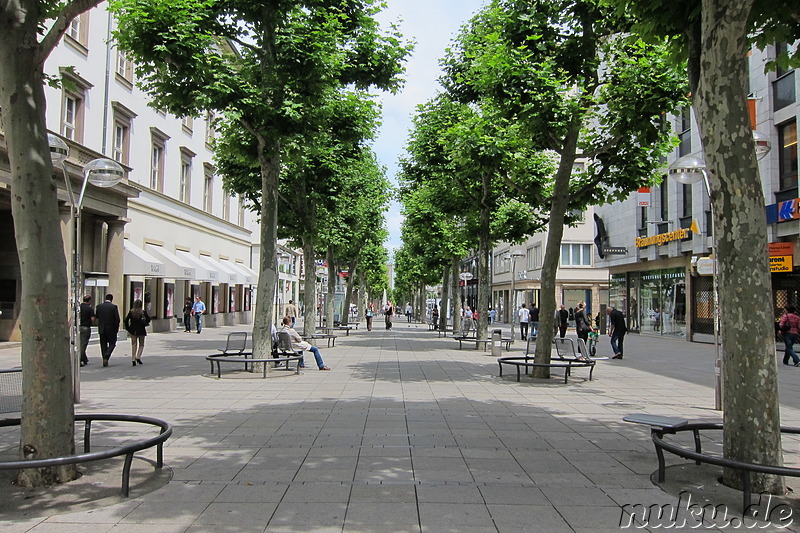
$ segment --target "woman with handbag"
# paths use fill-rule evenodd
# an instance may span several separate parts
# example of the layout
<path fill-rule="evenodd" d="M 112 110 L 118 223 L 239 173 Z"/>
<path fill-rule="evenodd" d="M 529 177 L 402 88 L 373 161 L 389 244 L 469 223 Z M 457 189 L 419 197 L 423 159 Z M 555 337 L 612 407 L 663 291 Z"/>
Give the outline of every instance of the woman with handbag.
<path fill-rule="evenodd" d="M 580 302 L 578 305 L 578 310 L 575 314 L 576 328 L 577 337 L 584 340 L 584 342 L 588 343 L 588 336 L 590 332 L 594 331 L 586 314 L 585 302 Z"/>
<path fill-rule="evenodd" d="M 795 366 L 800 366 L 800 359 L 793 349 L 793 345 L 797 338 L 798 333 L 800 333 L 800 318 L 795 312 L 795 306 L 787 305 L 779 323 L 780 330 L 783 334 L 785 345 L 785 350 L 783 360 L 783 365 L 789 365 L 788 361 L 791 356 Z"/>
<path fill-rule="evenodd" d="M 127 315 L 124 321 L 124 326 L 131 339 L 131 348 L 132 366 L 142 365 L 141 356 L 144 348 L 145 338 L 147 334 L 146 328 L 150 322 L 150 318 L 147 313 L 143 308 L 142 300 L 138 299 L 134 301 L 133 307 Z"/>

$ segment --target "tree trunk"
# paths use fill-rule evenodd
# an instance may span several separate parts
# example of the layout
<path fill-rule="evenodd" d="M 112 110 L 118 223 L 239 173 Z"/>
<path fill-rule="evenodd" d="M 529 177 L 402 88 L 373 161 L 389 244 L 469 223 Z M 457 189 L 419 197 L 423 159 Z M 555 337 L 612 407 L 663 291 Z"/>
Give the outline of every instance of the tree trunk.
<path fill-rule="evenodd" d="M 316 314 L 317 306 L 316 283 L 317 276 L 316 271 L 315 250 L 313 238 L 304 234 L 302 243 L 303 247 L 305 276 L 304 285 L 304 317 L 303 333 L 306 337 L 315 333 L 316 329 Z"/>
<path fill-rule="evenodd" d="M 349 312 L 352 299 L 354 282 L 355 282 L 356 267 L 356 263 L 352 263 L 350 267 L 346 284 L 346 292 L 344 302 L 344 308 L 341 320 L 342 325 L 348 325 L 349 319 Z"/>
<path fill-rule="evenodd" d="M 488 336 L 488 315 L 490 284 L 489 256 L 491 251 L 490 224 L 490 208 L 486 202 L 491 185 L 491 177 L 485 177 L 483 186 L 484 188 L 484 201 L 481 206 L 478 263 L 478 290 L 477 309 L 472 310 L 478 312 L 478 322 L 476 335 L 478 339 L 486 339 Z"/>
<path fill-rule="evenodd" d="M 14 231 L 22 275 L 20 324 L 22 340 L 21 360 L 23 369 L 20 454 L 22 459 L 41 459 L 74 455 L 74 418 L 70 354 L 67 268 L 60 228 L 61 224 L 45 125 L 45 99 L 41 65 L 37 64 L 37 2 L 25 1 L 16 13 L 4 12 L 4 27 L 0 37 L 0 106 L 12 177 L 11 188 L 11 210 L 14 222 Z M 78 475 L 75 464 L 56 467 L 22 470 L 16 479 L 20 485 L 31 487 L 74 480 Z"/>
<path fill-rule="evenodd" d="M 565 216 L 569 202 L 569 185 L 576 153 L 579 125 L 573 125 L 564 139 L 563 149 L 556 175 L 550 209 L 547 241 L 541 274 L 540 309 L 540 322 L 536 346 L 535 359 L 537 363 L 549 364 L 551 360 L 551 354 L 554 335 L 554 315 L 556 308 L 556 299 L 555 288 Z M 550 378 L 549 367 L 537 367 L 532 370 L 535 378 Z"/>
<path fill-rule="evenodd" d="M 447 312 L 449 308 L 450 292 L 449 280 L 450 278 L 450 269 L 446 266 L 443 270 L 441 302 L 439 308 L 439 330 L 445 330 L 447 326 Z"/>
<path fill-rule="evenodd" d="M 723 361 L 724 457 L 739 461 L 770 465 L 781 465 L 782 461 L 776 361 L 773 334 L 771 281 L 767 250 L 767 228 L 762 190 L 746 105 L 748 86 L 747 51 L 747 22 L 753 0 L 732 3 L 720 0 L 707 0 L 703 2 L 698 85 L 693 93 L 710 180 L 715 230 Z M 753 474 L 753 492 L 784 493 L 783 477 Z M 726 469 L 723 478 L 725 484 L 741 487 L 741 477 L 738 471 Z"/>
<path fill-rule="evenodd" d="M 453 257 L 451 261 L 452 303 L 451 315 L 453 324 L 453 336 L 460 336 L 462 333 L 461 308 L 461 290 L 459 285 L 460 263 L 460 259 L 457 257 Z"/>
<path fill-rule="evenodd" d="M 326 291 L 325 308 L 326 325 L 330 328 L 334 328 L 334 313 L 336 278 L 336 267 L 334 261 L 333 247 L 329 247 L 327 250 L 326 256 L 328 272 L 328 279 Z"/>
<path fill-rule="evenodd" d="M 273 140 L 269 140 L 259 137 L 258 142 L 259 150 L 258 154 L 262 181 L 260 239 L 261 249 L 259 279 L 258 278 L 256 309 L 253 326 L 253 357 L 268 357 L 272 349 L 272 337 L 271 330 L 274 320 L 274 305 L 278 279 L 277 264 L 277 243 L 278 209 L 277 195 L 280 172 L 280 142 Z"/>

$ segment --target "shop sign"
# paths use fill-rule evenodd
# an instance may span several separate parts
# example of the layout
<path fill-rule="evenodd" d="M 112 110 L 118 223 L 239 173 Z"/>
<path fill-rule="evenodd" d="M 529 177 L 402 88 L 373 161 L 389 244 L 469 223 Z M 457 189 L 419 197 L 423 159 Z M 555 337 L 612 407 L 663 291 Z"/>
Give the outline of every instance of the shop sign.
<path fill-rule="evenodd" d="M 779 272 L 792 272 L 793 268 L 793 258 L 790 254 L 786 256 L 772 256 L 769 258 L 770 268 L 770 272 L 774 273 Z"/>
<path fill-rule="evenodd" d="M 798 209 L 798 202 L 800 199 L 794 199 L 778 203 L 778 221 L 781 222 L 800 219 L 800 209 Z"/>
<path fill-rule="evenodd" d="M 774 242 L 772 243 L 768 243 L 768 251 L 770 256 L 776 256 L 793 255 L 793 248 L 794 246 L 792 242 Z"/>
<path fill-rule="evenodd" d="M 627 255 L 628 251 L 627 247 L 611 247 L 605 246 L 607 247 L 603 247 L 603 253 L 610 255 Z"/>
<path fill-rule="evenodd" d="M 637 237 L 635 241 L 635 245 L 637 248 L 646 247 L 655 244 L 660 246 L 667 243 L 678 240 L 682 240 L 688 237 L 691 230 L 694 233 L 699 234 L 699 228 L 697 222 L 693 220 L 691 227 L 687 229 L 683 228 L 677 229 L 673 231 L 642 238 Z"/>
<path fill-rule="evenodd" d="M 650 187 L 640 187 L 638 190 L 638 207 L 650 207 Z"/>
<path fill-rule="evenodd" d="M 698 275 L 704 276 L 713 275 L 714 273 L 714 258 L 704 257 L 706 258 L 699 258 L 696 263 L 696 270 Z"/>

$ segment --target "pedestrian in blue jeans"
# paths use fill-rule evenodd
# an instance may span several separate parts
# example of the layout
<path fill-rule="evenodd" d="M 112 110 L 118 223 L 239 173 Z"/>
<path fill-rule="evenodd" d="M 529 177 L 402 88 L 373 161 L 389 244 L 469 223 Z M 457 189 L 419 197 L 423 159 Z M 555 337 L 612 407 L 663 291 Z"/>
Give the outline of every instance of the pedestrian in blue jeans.
<path fill-rule="evenodd" d="M 795 366 L 800 366 L 800 359 L 793 349 L 793 345 L 797 339 L 798 333 L 800 333 L 800 318 L 795 312 L 795 307 L 790 305 L 784 308 L 785 312 L 779 323 L 779 327 L 783 335 L 785 346 L 785 350 L 783 360 L 783 364 L 788 365 L 788 361 L 791 356 Z"/>
<path fill-rule="evenodd" d="M 194 304 L 192 310 L 196 323 L 196 329 L 198 334 L 200 334 L 202 329 L 202 318 L 206 311 L 206 306 L 202 301 L 200 296 L 197 296 Z"/>
<path fill-rule="evenodd" d="M 611 337 L 610 342 L 614 355 L 611 359 L 623 359 L 623 345 L 625 333 L 627 332 L 627 327 L 625 317 L 622 312 L 609 306 L 606 311 L 609 316 L 609 326 L 610 324 L 609 336 Z"/>
<path fill-rule="evenodd" d="M 329 367 L 325 366 L 321 355 L 318 348 L 303 340 L 301 336 L 291 327 L 292 318 L 287 316 L 282 319 L 282 331 L 288 333 L 292 343 L 292 349 L 296 351 L 311 351 L 315 358 L 319 370 L 330 371 Z M 301 368 L 305 367 L 303 360 L 300 365 Z"/>

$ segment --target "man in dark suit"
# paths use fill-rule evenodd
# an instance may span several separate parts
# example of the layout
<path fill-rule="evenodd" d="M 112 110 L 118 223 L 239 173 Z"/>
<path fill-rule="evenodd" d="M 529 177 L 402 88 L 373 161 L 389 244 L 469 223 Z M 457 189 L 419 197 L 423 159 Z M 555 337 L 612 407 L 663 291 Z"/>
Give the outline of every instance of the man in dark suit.
<path fill-rule="evenodd" d="M 89 295 L 85 295 L 80 306 L 80 319 L 79 323 L 80 343 L 80 365 L 84 366 L 88 364 L 87 349 L 90 339 L 92 322 L 95 317 L 95 311 L 91 304 L 92 297 Z"/>
<path fill-rule="evenodd" d="M 111 355 L 115 347 L 120 324 L 120 317 L 118 307 L 113 303 L 113 294 L 107 294 L 104 303 L 98 305 L 95 310 L 95 314 L 97 319 L 101 353 L 104 367 L 108 366 Z"/>

